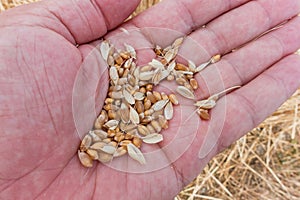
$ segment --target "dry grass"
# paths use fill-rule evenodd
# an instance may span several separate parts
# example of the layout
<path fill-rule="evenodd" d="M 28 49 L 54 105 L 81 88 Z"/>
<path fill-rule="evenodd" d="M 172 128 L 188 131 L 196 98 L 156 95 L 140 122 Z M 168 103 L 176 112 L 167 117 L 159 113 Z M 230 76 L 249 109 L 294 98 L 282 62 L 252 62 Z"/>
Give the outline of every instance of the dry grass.
<path fill-rule="evenodd" d="M 200 199 L 269 199 L 281 199 L 300 199 L 300 194 L 299 190 L 300 186 L 300 89 L 295 94 L 272 115 L 261 124 L 222 153 L 215 157 L 205 168 L 202 173 L 175 198 L 176 200 L 185 199 L 193 200 Z M 0 11 L 22 4 L 37 0 L 1 0 L 0 5 Z M 158 2 L 160 0 L 143 0 L 136 12 L 137 13 L 145 9 Z"/>
<path fill-rule="evenodd" d="M 35 2 L 38 0 L 1 0 L 0 3 L 0 12 L 8 9 L 11 8 L 24 4 L 31 3 L 31 2 Z"/>
<path fill-rule="evenodd" d="M 273 199 L 300 199 L 300 194 L 299 190 L 300 184 L 300 119 L 300 110 L 299 106 L 300 100 L 300 89 L 296 93 L 271 116 L 260 125 L 238 141 L 225 151 L 214 158 L 197 178 L 178 195 L 177 199 Z"/>

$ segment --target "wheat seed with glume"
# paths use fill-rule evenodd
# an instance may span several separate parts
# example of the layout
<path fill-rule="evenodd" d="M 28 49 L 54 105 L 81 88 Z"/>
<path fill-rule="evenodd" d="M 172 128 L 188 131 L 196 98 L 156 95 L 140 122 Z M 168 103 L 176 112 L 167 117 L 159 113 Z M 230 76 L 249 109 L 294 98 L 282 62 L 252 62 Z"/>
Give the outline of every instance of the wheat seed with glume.
<path fill-rule="evenodd" d="M 117 49 L 108 41 L 103 41 L 100 46 L 101 55 L 108 65 L 109 81 L 109 90 L 102 110 L 94 123 L 94 127 L 86 134 L 81 143 L 78 152 L 79 159 L 83 166 L 92 168 L 94 159 L 104 163 L 112 161 L 115 158 L 123 156 L 127 154 L 133 159 L 142 164 L 146 164 L 146 160 L 143 155 L 141 149 L 143 145 L 157 144 L 163 141 L 163 130 L 168 129 L 170 120 L 174 117 L 174 106 L 179 105 L 177 94 L 187 99 L 194 100 L 197 111 L 201 119 L 206 120 L 210 119 L 208 111 L 214 107 L 218 98 L 222 93 L 217 94 L 206 100 L 196 101 L 194 91 L 200 88 L 194 75 L 202 70 L 209 65 L 217 62 L 221 59 L 220 55 L 213 56 L 209 61 L 197 67 L 192 61 L 188 61 L 188 65 L 176 62 L 176 57 L 184 38 L 178 38 L 168 47 L 162 48 L 157 45 L 154 50 L 157 57 L 144 66 L 136 66 L 137 55 L 136 50 L 130 44 L 124 44 L 124 50 Z M 155 90 L 155 86 L 159 85 L 163 80 L 174 81 L 178 84 L 176 94 L 167 94 Z"/>

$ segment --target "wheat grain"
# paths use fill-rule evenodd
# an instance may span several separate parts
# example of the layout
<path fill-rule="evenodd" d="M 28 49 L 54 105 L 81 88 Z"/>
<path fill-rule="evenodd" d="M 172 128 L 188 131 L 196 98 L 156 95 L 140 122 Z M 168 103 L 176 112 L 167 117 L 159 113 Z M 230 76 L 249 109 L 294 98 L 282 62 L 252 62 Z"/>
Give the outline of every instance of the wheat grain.
<path fill-rule="evenodd" d="M 196 79 L 193 78 L 189 80 L 191 81 L 189 82 L 191 86 L 194 90 L 197 90 L 199 86 L 198 85 L 198 81 L 197 83 Z"/>
<path fill-rule="evenodd" d="M 109 66 L 109 76 L 110 84 L 108 93 L 104 103 L 103 109 L 95 121 L 93 129 L 83 139 L 79 147 L 78 156 L 83 166 L 88 167 L 92 167 L 92 160 L 97 160 L 101 162 L 110 162 L 113 157 L 119 157 L 128 153 L 130 157 L 142 164 L 147 163 L 140 149 L 143 143 L 154 144 L 163 141 L 162 129 L 167 129 L 169 125 L 169 121 L 174 117 L 174 110 L 173 105 L 178 105 L 179 102 L 175 94 L 168 95 L 163 92 L 154 91 L 154 86 L 160 84 L 163 80 L 174 81 L 178 84 L 177 91 L 180 95 L 188 99 L 195 99 L 194 90 L 198 90 L 199 84 L 193 76 L 209 65 L 217 62 L 221 59 L 221 55 L 214 56 L 207 62 L 197 67 L 192 61 L 188 61 L 188 65 L 177 63 L 175 59 L 178 53 L 180 47 L 184 40 L 184 37 L 176 39 L 170 46 L 163 49 L 157 45 L 154 50 L 157 56 L 146 65 L 139 67 L 136 65 L 137 53 L 133 46 L 124 43 L 125 50 L 117 50 L 107 41 L 102 42 L 100 46 L 100 51 L 103 58 Z M 223 93 L 219 93 L 205 100 L 196 101 L 197 112 L 201 119 L 209 119 L 209 115 L 208 110 L 214 107 L 217 100 Z"/>
<path fill-rule="evenodd" d="M 213 64 L 219 62 L 221 58 L 221 55 L 216 55 L 212 57 L 210 62 Z"/>
<path fill-rule="evenodd" d="M 126 147 L 119 147 L 114 154 L 113 157 L 119 157 L 124 155 L 128 152 L 127 151 Z"/>
<path fill-rule="evenodd" d="M 127 150 L 130 157 L 142 164 L 146 164 L 146 161 L 142 153 L 136 146 L 131 143 L 127 144 Z"/>
<path fill-rule="evenodd" d="M 97 142 L 102 140 L 102 138 L 94 132 L 97 130 L 93 131 L 89 131 L 87 135 L 88 135 L 92 138 L 92 142 Z M 89 147 L 91 145 L 90 143 Z"/>
<path fill-rule="evenodd" d="M 135 100 L 133 96 L 132 97 L 131 93 L 129 93 L 124 87 L 123 91 L 123 95 L 125 99 L 127 102 L 128 103 L 132 105 L 135 104 Z"/>
<path fill-rule="evenodd" d="M 159 117 L 158 115 L 158 121 L 160 125 L 163 129 L 167 129 L 168 127 L 168 121 L 164 116 L 160 115 Z"/>
<path fill-rule="evenodd" d="M 138 58 L 136 56 L 136 52 L 134 48 L 130 45 L 126 44 L 123 45 L 126 47 L 126 51 L 129 52 L 131 57 L 135 59 Z"/>
<path fill-rule="evenodd" d="M 173 117 L 173 107 L 172 102 L 168 102 L 166 106 L 165 107 L 164 112 L 164 116 L 166 120 L 171 120 Z"/>
<path fill-rule="evenodd" d="M 177 88 L 177 92 L 182 96 L 189 99 L 195 99 L 194 93 L 190 90 L 187 88 L 183 86 L 178 86 Z"/>
<path fill-rule="evenodd" d="M 141 148 L 142 143 L 142 139 L 141 141 L 140 137 L 135 136 L 135 138 L 134 136 L 132 142 L 137 148 Z"/>
<path fill-rule="evenodd" d="M 104 60 L 107 61 L 109 56 L 110 50 L 110 46 L 108 42 L 109 41 L 103 41 L 100 46 L 100 48 L 101 54 Z"/>
<path fill-rule="evenodd" d="M 107 138 L 107 132 L 106 132 L 102 130 L 92 130 L 94 131 L 90 131 L 97 135 L 100 139 L 104 139 Z"/>
<path fill-rule="evenodd" d="M 91 157 L 86 153 L 84 152 L 78 151 L 78 156 L 81 163 L 84 167 L 91 167 L 93 166 L 93 162 Z"/>
<path fill-rule="evenodd" d="M 117 120 L 110 120 L 104 124 L 104 126 L 111 130 L 112 130 L 116 129 L 119 123 L 119 121 Z"/>
<path fill-rule="evenodd" d="M 149 135 L 150 133 L 150 132 L 147 127 L 146 127 L 143 125 L 138 125 L 137 129 L 139 134 L 141 134 L 143 136 Z"/>
<path fill-rule="evenodd" d="M 216 101 L 212 99 L 207 99 L 205 100 L 197 101 L 194 105 L 199 108 L 204 109 L 211 109 L 216 106 Z"/>
<path fill-rule="evenodd" d="M 210 114 L 209 116 L 208 110 L 202 109 L 201 108 L 197 110 L 197 112 L 201 119 L 205 120 L 209 120 L 210 118 Z"/>
<path fill-rule="evenodd" d="M 110 77 L 114 84 L 115 85 L 119 84 L 118 83 L 119 75 L 116 67 L 112 66 L 110 69 Z"/>
<path fill-rule="evenodd" d="M 142 138 L 143 142 L 149 144 L 156 144 L 162 141 L 163 141 L 163 136 L 161 134 L 153 133 L 154 134 L 150 134 Z"/>
<path fill-rule="evenodd" d="M 154 104 L 153 105 L 151 108 L 155 111 L 158 111 L 163 109 L 169 101 L 169 99 L 163 100 L 165 99 L 158 101 Z"/>
<path fill-rule="evenodd" d="M 99 150 L 105 146 L 107 144 L 103 141 L 101 142 L 97 142 L 90 146 L 90 149 Z"/>
<path fill-rule="evenodd" d="M 113 156 L 113 155 L 106 153 L 100 150 L 98 152 L 98 159 L 97 160 L 104 163 L 109 162 L 112 160 Z"/>
<path fill-rule="evenodd" d="M 140 101 L 144 100 L 145 96 L 145 94 L 141 92 L 135 92 L 134 95 L 134 99 Z"/>
<path fill-rule="evenodd" d="M 151 66 L 155 68 L 156 69 L 160 69 L 161 70 L 165 68 L 164 64 L 156 59 L 152 59 L 152 61 L 148 64 Z"/>
<path fill-rule="evenodd" d="M 147 127 L 148 131 L 149 129 L 150 134 L 155 133 L 156 133 L 156 132 L 154 128 L 151 124 L 148 124 Z M 151 119 L 150 123 L 152 121 Z"/>
<path fill-rule="evenodd" d="M 169 98 L 172 103 L 172 104 L 177 105 L 179 104 L 179 102 L 175 94 L 171 94 L 170 93 Z"/>
<path fill-rule="evenodd" d="M 86 152 L 91 159 L 93 160 L 97 160 L 99 158 L 98 153 L 96 150 L 88 149 L 87 148 Z"/>
<path fill-rule="evenodd" d="M 92 143 L 92 137 L 88 134 L 86 135 L 85 136 L 82 141 L 80 145 L 80 151 L 85 151 L 89 148 Z"/>
<path fill-rule="evenodd" d="M 135 124 L 139 124 L 140 122 L 139 114 L 138 113 L 135 109 L 130 106 L 130 118 L 131 122 Z"/>
<path fill-rule="evenodd" d="M 125 135 L 123 133 L 119 132 L 114 136 L 114 142 L 115 140 L 118 144 L 119 143 L 124 140 L 125 140 Z"/>
<path fill-rule="evenodd" d="M 146 72 L 141 72 L 139 76 L 139 79 L 143 81 L 148 81 L 152 79 L 154 75 L 154 71 L 144 71 Z"/>
<path fill-rule="evenodd" d="M 151 124 L 154 129 L 157 133 L 161 132 L 162 128 L 159 123 L 158 121 L 154 120 L 152 120 L 150 124 Z"/>
<path fill-rule="evenodd" d="M 114 154 L 116 150 L 116 148 L 114 146 L 110 145 L 104 145 L 100 150 L 108 154 Z"/>

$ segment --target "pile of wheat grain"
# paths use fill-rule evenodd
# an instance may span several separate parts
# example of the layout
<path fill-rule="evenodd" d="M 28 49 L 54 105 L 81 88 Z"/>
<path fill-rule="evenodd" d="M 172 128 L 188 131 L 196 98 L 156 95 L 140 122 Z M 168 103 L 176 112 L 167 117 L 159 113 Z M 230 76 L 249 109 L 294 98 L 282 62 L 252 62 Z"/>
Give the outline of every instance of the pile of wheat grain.
<path fill-rule="evenodd" d="M 300 187 L 300 93 L 299 89 L 295 94 L 272 115 L 261 124 L 222 153 L 215 157 L 205 168 L 202 173 L 179 194 L 175 199 L 259 199 L 300 199 L 300 192 L 298 191 Z M 0 0 L 0 11 L 1 11 L 26 3 L 32 2 L 37 0 Z M 160 0 L 143 0 L 137 9 L 135 14 L 140 12 L 150 7 Z"/>

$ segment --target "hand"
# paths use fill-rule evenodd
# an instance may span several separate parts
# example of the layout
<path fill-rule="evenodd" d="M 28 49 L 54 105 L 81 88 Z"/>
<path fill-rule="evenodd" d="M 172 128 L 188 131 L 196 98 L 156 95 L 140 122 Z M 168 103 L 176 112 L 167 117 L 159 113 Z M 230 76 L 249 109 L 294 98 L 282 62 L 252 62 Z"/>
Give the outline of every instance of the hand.
<path fill-rule="evenodd" d="M 135 174 L 120 172 L 99 164 L 89 170 L 82 167 L 77 158 L 77 150 L 80 140 L 75 130 L 72 112 L 72 90 L 77 72 L 84 59 L 93 48 L 93 41 L 106 35 L 107 32 L 117 27 L 137 6 L 139 0 L 125 1 L 110 1 L 106 0 L 90 1 L 45 1 L 12 9 L 0 15 L 0 81 L 0 125 L 1 129 L 0 142 L 0 199 L 31 199 L 35 198 L 46 199 L 130 199 L 171 199 L 189 182 L 198 174 L 212 157 L 256 126 L 286 100 L 300 85 L 299 55 L 292 54 L 300 47 L 299 29 L 300 19 L 296 16 L 300 9 L 299 1 L 290 0 L 286 1 L 276 0 L 254 1 L 245 0 L 235 1 L 207 1 L 167 0 L 123 25 L 127 28 L 134 27 L 161 27 L 176 30 L 192 37 L 208 54 L 195 53 L 192 57 L 197 64 L 204 62 L 211 56 L 218 54 L 226 54 L 218 64 L 210 66 L 198 75 L 201 91 L 198 98 L 207 96 L 234 85 L 244 86 L 220 99 L 218 106 L 212 110 L 212 121 L 200 123 L 196 136 L 188 150 L 170 166 L 147 174 Z M 251 40 L 290 18 L 280 29 L 270 32 L 257 40 Z M 216 70 L 223 81 L 223 85 L 210 81 L 214 78 Z M 184 44 L 193 53 L 194 47 Z M 220 117 L 226 120 L 222 123 L 217 123 Z M 201 28 L 203 24 L 207 24 L 206 28 Z M 230 51 L 241 46 L 237 51 Z M 188 128 L 187 132 L 195 131 Z"/>

